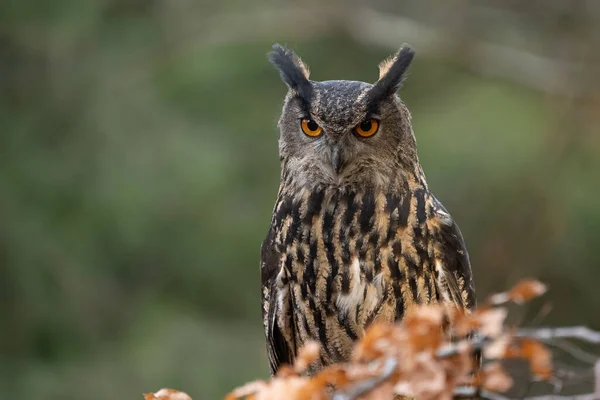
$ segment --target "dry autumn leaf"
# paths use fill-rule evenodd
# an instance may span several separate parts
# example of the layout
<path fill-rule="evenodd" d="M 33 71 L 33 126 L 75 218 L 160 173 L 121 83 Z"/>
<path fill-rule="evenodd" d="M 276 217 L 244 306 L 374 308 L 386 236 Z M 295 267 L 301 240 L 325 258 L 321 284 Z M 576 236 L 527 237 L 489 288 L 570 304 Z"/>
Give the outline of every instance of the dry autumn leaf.
<path fill-rule="evenodd" d="M 532 339 L 526 339 L 522 341 L 522 348 L 523 356 L 529 360 L 530 368 L 533 374 L 540 379 L 547 379 L 551 377 L 552 373 L 552 356 L 549 350 L 540 342 Z"/>
<path fill-rule="evenodd" d="M 192 400 L 190 396 L 183 392 L 177 390 L 166 388 L 164 388 L 154 393 L 145 393 L 144 396 L 145 400 Z"/>
<path fill-rule="evenodd" d="M 480 324 L 479 331 L 483 336 L 488 337 L 494 338 L 499 336 L 503 331 L 503 327 L 507 314 L 506 309 L 502 308 L 491 308 L 475 314 L 475 317 Z"/>
<path fill-rule="evenodd" d="M 382 323 L 375 323 L 368 328 L 364 336 L 355 346 L 353 354 L 353 361 L 363 362 L 379 358 L 385 354 L 384 350 L 391 342 L 393 334 L 394 326 L 390 324 Z"/>
<path fill-rule="evenodd" d="M 512 301 L 516 303 L 521 304 L 541 295 L 547 291 L 547 286 L 537 280 L 527 279 L 519 282 L 509 291 L 500 293 L 493 295 L 489 298 L 489 302 L 496 305 L 503 304 L 509 301 Z"/>
<path fill-rule="evenodd" d="M 267 383 L 263 381 L 254 381 L 246 384 L 242 386 L 237 388 L 225 396 L 225 400 L 234 400 L 243 398 L 247 398 L 252 395 L 264 389 L 267 385 Z"/>
<path fill-rule="evenodd" d="M 489 391 L 496 392 L 504 392 L 511 388 L 513 382 L 512 378 L 508 375 L 500 363 L 496 362 L 484 366 L 484 367 L 481 373 L 481 383 L 482 387 Z"/>
<path fill-rule="evenodd" d="M 310 341 L 305 344 L 299 352 L 296 360 L 294 364 L 294 368 L 297 373 L 300 373 L 306 370 L 310 365 L 312 363 L 318 359 L 320 350 L 320 346 L 318 342 L 314 341 Z"/>

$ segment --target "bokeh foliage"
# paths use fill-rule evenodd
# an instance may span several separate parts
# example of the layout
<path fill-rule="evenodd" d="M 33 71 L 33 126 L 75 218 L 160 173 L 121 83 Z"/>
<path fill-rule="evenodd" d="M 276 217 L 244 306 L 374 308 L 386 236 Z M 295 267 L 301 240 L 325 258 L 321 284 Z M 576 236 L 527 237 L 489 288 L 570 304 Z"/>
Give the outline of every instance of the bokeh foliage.
<path fill-rule="evenodd" d="M 243 37 L 213 38 L 208 27 L 212 17 L 231 12 L 242 13 L 253 8 L 245 2 L 183 2 L 91 0 L 85 2 L 10 0 L 0 3 L 0 391 L 7 398 L 80 399 L 135 398 L 142 392 L 165 386 L 181 388 L 196 398 L 217 398 L 236 385 L 267 374 L 260 318 L 258 250 L 268 225 L 278 182 L 277 134 L 275 124 L 286 89 L 264 56 L 274 41 L 289 42 L 311 66 L 313 79 L 376 80 L 378 62 L 391 52 L 387 49 L 359 44 L 335 26 L 323 33 L 289 37 L 278 31 L 254 41 Z M 543 322 L 598 326 L 600 256 L 597 250 L 600 219 L 598 174 L 600 170 L 598 129 L 580 109 L 592 107 L 559 95 L 542 93 L 505 80 L 480 77 L 455 61 L 417 57 L 401 96 L 411 109 L 422 162 L 431 187 L 461 225 L 470 250 L 480 296 L 508 287 L 520 277 L 533 275 L 550 283 L 553 311 Z M 279 7 L 275 2 L 255 3 L 262 8 Z"/>

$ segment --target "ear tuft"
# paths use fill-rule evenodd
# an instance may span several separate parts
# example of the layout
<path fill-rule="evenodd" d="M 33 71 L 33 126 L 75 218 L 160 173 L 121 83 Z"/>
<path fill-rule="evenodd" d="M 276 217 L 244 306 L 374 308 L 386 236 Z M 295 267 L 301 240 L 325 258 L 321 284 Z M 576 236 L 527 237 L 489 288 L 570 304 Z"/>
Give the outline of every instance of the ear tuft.
<path fill-rule="evenodd" d="M 370 103 L 376 103 L 387 97 L 392 95 L 399 90 L 405 77 L 405 73 L 414 58 L 415 53 L 409 46 L 404 45 L 397 54 L 388 58 L 379 64 L 379 80 L 374 84 L 373 88 L 369 91 L 368 95 Z"/>
<path fill-rule="evenodd" d="M 392 55 L 383 60 L 378 66 L 379 68 L 379 79 L 383 78 L 386 75 L 393 64 L 396 61 L 397 55 Z"/>
<path fill-rule="evenodd" d="M 307 100 L 310 96 L 312 87 L 308 79 L 309 77 L 309 70 L 306 64 L 291 50 L 285 48 L 278 44 L 273 44 L 273 51 L 268 54 L 269 61 L 278 68 L 282 80 L 287 84 L 289 88 L 297 91 L 299 95 L 303 97 Z"/>

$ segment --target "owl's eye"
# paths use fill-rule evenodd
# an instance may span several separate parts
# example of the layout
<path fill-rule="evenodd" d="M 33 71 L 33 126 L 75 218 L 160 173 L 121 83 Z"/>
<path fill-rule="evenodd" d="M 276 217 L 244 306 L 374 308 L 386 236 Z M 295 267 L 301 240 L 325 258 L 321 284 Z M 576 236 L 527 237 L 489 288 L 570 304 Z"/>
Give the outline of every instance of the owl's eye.
<path fill-rule="evenodd" d="M 301 120 L 301 127 L 303 132 L 307 135 L 311 137 L 315 137 L 319 136 L 322 132 L 322 129 L 314 120 L 305 118 Z"/>
<path fill-rule="evenodd" d="M 370 137 L 374 135 L 377 131 L 379 126 L 379 121 L 373 118 L 365 120 L 355 127 L 355 131 L 359 136 L 364 137 Z"/>

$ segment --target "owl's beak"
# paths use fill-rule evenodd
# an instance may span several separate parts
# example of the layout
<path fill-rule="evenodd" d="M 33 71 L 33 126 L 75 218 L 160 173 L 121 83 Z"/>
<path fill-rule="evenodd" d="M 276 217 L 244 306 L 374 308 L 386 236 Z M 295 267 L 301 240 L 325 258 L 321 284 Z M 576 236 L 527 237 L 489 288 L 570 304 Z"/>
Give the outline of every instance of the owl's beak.
<path fill-rule="evenodd" d="M 343 159 L 340 148 L 336 146 L 332 147 L 331 158 L 332 167 L 335 173 L 339 174 L 342 168 L 343 164 Z"/>

